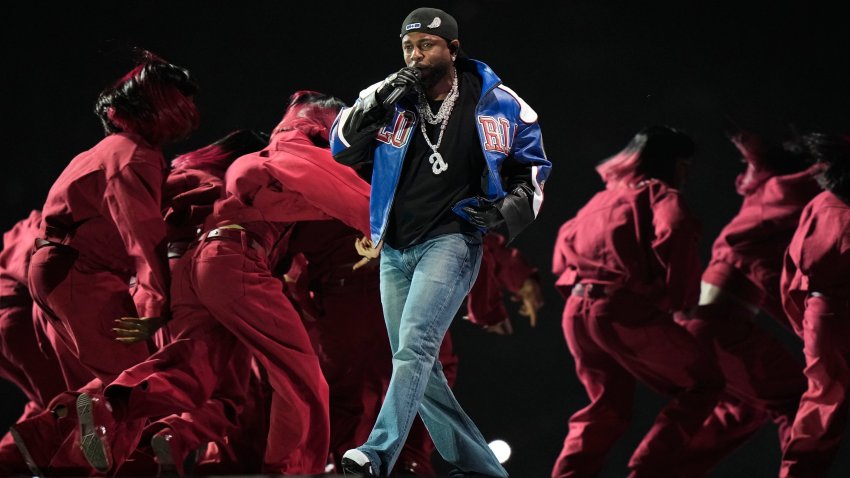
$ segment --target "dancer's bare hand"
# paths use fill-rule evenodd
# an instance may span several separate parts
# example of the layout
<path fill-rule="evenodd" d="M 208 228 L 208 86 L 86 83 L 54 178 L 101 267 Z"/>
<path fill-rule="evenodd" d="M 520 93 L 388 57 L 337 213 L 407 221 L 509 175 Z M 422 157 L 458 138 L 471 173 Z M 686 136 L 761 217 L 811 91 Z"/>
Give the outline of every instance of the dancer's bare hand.
<path fill-rule="evenodd" d="M 485 331 L 499 335 L 510 335 L 513 333 L 513 329 L 510 318 L 506 318 L 505 320 L 496 324 L 484 327 Z"/>
<path fill-rule="evenodd" d="M 160 317 L 123 317 L 115 321 L 118 327 L 112 328 L 116 335 L 116 341 L 127 344 L 132 344 L 150 339 L 158 329 L 165 325 L 166 320 Z"/>
<path fill-rule="evenodd" d="M 363 258 L 355 264 L 352 269 L 356 270 L 366 265 L 373 259 L 378 258 L 382 244 L 376 247 L 371 239 L 365 236 L 355 240 L 355 248 L 358 253 Z"/>
<path fill-rule="evenodd" d="M 529 278 L 524 281 L 522 286 L 511 299 L 518 302 L 521 301 L 522 305 L 519 311 L 521 316 L 529 317 L 531 326 L 535 328 L 537 321 L 537 312 L 544 304 L 542 293 L 539 281 L 535 278 Z"/>

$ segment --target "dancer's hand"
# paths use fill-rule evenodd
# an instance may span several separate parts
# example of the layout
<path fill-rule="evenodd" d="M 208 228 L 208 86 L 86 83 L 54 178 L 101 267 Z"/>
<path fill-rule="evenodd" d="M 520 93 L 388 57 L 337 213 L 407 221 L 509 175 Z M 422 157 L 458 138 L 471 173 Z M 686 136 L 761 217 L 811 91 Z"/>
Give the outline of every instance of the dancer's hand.
<path fill-rule="evenodd" d="M 529 318 L 531 327 L 535 327 L 537 322 L 537 312 L 544 304 L 542 293 L 539 281 L 535 278 L 527 278 L 519 290 L 512 296 L 512 300 L 516 302 L 522 301 L 522 305 L 518 314 Z"/>
<path fill-rule="evenodd" d="M 503 319 L 503 321 L 493 325 L 483 326 L 485 331 L 499 335 L 510 335 L 513 333 L 513 329 L 510 318 Z"/>
<path fill-rule="evenodd" d="M 364 237 L 355 240 L 355 249 L 363 258 L 355 264 L 352 269 L 356 270 L 368 264 L 371 260 L 376 258 L 379 256 L 382 243 L 376 247 L 370 238 L 364 236 Z"/>
<path fill-rule="evenodd" d="M 167 321 L 160 317 L 123 317 L 114 321 L 119 325 L 113 329 L 116 335 L 116 341 L 126 344 L 132 344 L 150 339 L 158 329 L 165 325 Z"/>

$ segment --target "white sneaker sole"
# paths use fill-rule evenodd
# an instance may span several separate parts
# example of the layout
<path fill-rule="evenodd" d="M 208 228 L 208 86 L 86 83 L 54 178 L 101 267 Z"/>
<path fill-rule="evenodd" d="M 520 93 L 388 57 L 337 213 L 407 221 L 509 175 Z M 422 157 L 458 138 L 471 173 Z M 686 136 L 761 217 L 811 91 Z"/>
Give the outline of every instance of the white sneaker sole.
<path fill-rule="evenodd" d="M 80 428 L 80 446 L 83 453 L 90 465 L 97 470 L 103 472 L 107 472 L 110 467 L 109 455 L 106 444 L 100 434 L 98 434 L 94 422 L 92 406 L 92 400 L 89 394 L 83 393 L 77 398 L 76 405 Z"/>

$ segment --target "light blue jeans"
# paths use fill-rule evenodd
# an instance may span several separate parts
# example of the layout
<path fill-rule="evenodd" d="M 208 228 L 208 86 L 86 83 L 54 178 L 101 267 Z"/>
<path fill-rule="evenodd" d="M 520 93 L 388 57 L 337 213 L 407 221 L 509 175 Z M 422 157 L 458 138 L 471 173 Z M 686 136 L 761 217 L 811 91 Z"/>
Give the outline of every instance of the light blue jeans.
<path fill-rule="evenodd" d="M 393 358 L 393 368 L 388 390 L 374 427 L 366 443 L 359 448 L 370 460 L 374 469 L 382 476 L 388 475 L 397 460 L 418 411 L 438 451 L 444 459 L 455 467 L 453 474 L 482 474 L 495 477 L 508 477 L 507 472 L 499 463 L 476 426 L 461 408 L 448 385 L 437 357 L 443 339 L 454 317 L 477 276 L 482 256 L 482 241 L 480 235 L 446 234 L 402 250 L 396 250 L 384 244 L 380 266 L 380 282 L 382 302 Z"/>

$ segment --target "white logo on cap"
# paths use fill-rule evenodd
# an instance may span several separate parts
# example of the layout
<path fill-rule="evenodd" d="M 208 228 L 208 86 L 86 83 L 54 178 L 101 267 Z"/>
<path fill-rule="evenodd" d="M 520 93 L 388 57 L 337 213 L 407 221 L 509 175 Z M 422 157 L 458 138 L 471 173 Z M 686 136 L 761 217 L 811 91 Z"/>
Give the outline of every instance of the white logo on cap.
<path fill-rule="evenodd" d="M 434 28 L 438 28 L 441 24 L 441 20 L 439 17 L 435 17 L 433 20 L 427 27 L 432 29 Z"/>
<path fill-rule="evenodd" d="M 417 23 L 412 23 L 405 26 L 405 30 L 408 31 L 414 29 L 420 28 L 421 27 L 421 23 Z"/>

